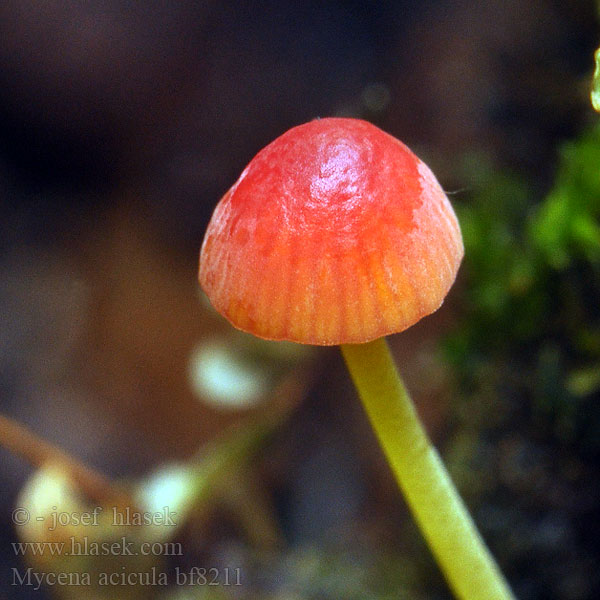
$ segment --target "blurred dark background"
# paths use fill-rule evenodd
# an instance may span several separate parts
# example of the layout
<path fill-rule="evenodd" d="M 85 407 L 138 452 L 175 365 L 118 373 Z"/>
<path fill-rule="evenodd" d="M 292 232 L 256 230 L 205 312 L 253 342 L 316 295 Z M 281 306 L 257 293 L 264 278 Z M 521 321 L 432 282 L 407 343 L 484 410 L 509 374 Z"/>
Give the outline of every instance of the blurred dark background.
<path fill-rule="evenodd" d="M 255 2 L 91 0 L 87 2 L 6 0 L 0 6 L 0 410 L 109 476 L 137 480 L 170 460 L 183 460 L 230 427 L 260 413 L 268 393 L 239 407 L 211 401 L 194 383 L 202 349 L 223 338 L 230 349 L 253 353 L 253 365 L 268 369 L 269 351 L 251 349 L 203 302 L 196 281 L 198 251 L 212 209 L 254 154 L 285 129 L 319 116 L 364 117 L 404 141 L 431 166 L 456 206 L 468 251 L 455 289 L 440 312 L 390 341 L 427 426 L 519 598 L 582 600 L 600 596 L 598 459 L 599 453 L 600 325 L 597 310 L 600 287 L 600 132 L 589 99 L 593 52 L 599 41 L 598 4 L 591 1 L 445 0 L 361 2 Z M 253 477 L 281 539 L 274 549 L 259 552 L 228 511 L 215 507 L 201 534 L 187 541 L 187 561 L 231 560 L 243 565 L 248 579 L 243 591 L 187 590 L 174 598 L 449 598 L 449 592 L 413 526 L 382 459 L 335 350 L 325 349 L 284 363 L 298 395 L 293 413 L 252 461 Z M 9 516 L 32 467 L 0 448 L 1 534 L 0 598 L 44 597 L 45 592 L 10 585 L 15 532 Z"/>

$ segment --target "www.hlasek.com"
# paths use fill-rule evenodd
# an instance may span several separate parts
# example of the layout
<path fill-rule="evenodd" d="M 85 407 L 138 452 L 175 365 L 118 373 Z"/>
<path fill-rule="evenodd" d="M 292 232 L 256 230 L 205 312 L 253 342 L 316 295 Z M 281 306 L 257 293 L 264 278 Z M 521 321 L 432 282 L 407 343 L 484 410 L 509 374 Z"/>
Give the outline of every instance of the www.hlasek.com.
<path fill-rule="evenodd" d="M 94 585 L 99 586 L 166 586 L 170 585 L 181 586 L 241 586 L 241 568 L 209 568 L 193 567 L 187 570 L 176 567 L 173 573 L 161 572 L 156 566 L 145 572 L 130 572 L 123 566 L 120 571 L 95 573 L 83 572 L 37 572 L 30 568 L 21 571 L 15 568 L 12 569 L 12 580 L 11 585 L 29 587 L 36 591 L 43 586 L 61 586 L 86 587 Z"/>
<path fill-rule="evenodd" d="M 15 555 L 20 556 L 144 556 L 183 556 L 182 544 L 177 542 L 140 542 L 128 541 L 125 535 L 118 540 L 109 542 L 91 541 L 87 536 L 79 537 L 71 536 L 66 542 L 11 542 Z"/>

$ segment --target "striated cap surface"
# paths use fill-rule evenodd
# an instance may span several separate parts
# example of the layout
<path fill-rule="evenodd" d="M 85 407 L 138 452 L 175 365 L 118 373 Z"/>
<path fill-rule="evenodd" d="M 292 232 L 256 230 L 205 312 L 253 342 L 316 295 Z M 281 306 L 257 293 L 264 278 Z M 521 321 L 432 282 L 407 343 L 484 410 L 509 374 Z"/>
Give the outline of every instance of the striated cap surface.
<path fill-rule="evenodd" d="M 448 199 L 430 169 L 402 143 L 366 121 L 328 117 L 290 129 L 259 152 L 215 208 L 201 250 L 199 280 L 214 307 L 237 328 L 267 339 L 322 345 L 361 343 L 403 330 L 438 309 L 454 281 L 463 255 L 463 244 L 458 222 Z"/>

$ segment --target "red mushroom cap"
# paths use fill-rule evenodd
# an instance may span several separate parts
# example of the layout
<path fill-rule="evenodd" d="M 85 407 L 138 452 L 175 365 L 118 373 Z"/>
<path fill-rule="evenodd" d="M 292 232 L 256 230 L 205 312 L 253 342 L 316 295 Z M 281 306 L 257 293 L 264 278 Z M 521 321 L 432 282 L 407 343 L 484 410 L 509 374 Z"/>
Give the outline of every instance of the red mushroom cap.
<path fill-rule="evenodd" d="M 366 121 L 343 118 L 325 118 L 290 129 L 258 153 L 216 207 L 201 250 L 199 279 L 213 306 L 236 327 L 263 338 L 321 345 L 364 342 L 404 330 L 439 307 L 454 281 L 464 253 L 459 224 L 448 199 L 430 169 L 402 143 Z"/>

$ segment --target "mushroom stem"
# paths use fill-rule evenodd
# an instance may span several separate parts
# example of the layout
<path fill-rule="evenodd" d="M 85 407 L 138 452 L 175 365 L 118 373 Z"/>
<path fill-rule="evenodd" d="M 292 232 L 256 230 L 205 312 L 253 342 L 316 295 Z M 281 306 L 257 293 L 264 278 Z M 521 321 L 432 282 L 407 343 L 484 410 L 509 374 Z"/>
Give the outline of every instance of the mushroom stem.
<path fill-rule="evenodd" d="M 410 508 L 436 559 L 456 597 L 465 600 L 505 600 L 514 599 L 512 592 L 480 535 L 439 456 L 424 430 L 414 406 L 397 370 L 385 339 L 381 338 L 365 344 L 342 345 L 342 352 L 353 380 L 384 452 Z"/>

